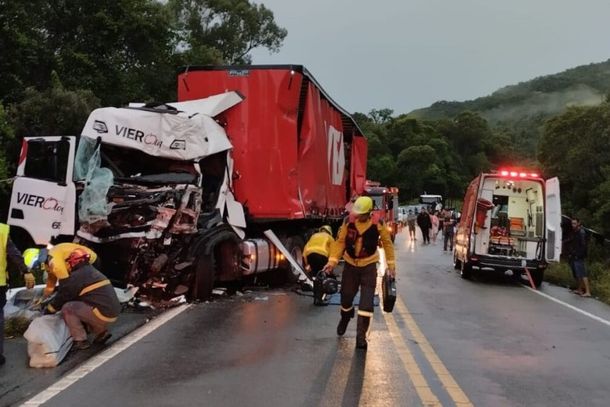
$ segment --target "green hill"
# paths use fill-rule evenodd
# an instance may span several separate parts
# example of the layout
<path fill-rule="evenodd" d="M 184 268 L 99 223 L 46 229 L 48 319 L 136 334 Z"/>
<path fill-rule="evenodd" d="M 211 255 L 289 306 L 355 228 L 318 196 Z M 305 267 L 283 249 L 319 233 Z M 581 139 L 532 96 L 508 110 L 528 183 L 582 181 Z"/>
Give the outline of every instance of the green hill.
<path fill-rule="evenodd" d="M 610 92 L 610 60 L 603 62 L 580 66 L 555 74 L 542 76 L 526 82 L 504 87 L 487 96 L 463 102 L 451 101 L 439 101 L 426 108 L 414 110 L 408 116 L 424 120 L 435 120 L 453 117 L 461 112 L 469 110 L 480 113 L 493 127 L 504 129 L 511 138 L 517 150 L 527 157 L 534 158 L 542 125 L 547 118 L 562 113 L 568 106 L 579 106 L 596 105 L 603 101 Z"/>

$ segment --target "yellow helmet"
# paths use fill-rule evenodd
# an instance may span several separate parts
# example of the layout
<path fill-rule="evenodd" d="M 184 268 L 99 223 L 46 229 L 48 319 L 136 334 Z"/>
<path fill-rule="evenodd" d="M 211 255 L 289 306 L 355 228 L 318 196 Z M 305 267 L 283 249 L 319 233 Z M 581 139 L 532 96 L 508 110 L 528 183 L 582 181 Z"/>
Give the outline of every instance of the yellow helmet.
<path fill-rule="evenodd" d="M 42 267 L 47 261 L 48 259 L 48 250 L 44 248 L 41 249 L 37 248 L 30 248 L 23 251 L 23 256 L 24 262 L 29 271 Z"/>
<path fill-rule="evenodd" d="M 327 225 L 324 225 L 319 228 L 319 232 L 325 232 L 331 235 L 332 237 L 332 230 L 331 226 Z"/>
<path fill-rule="evenodd" d="M 352 208 L 352 212 L 357 215 L 366 214 L 370 213 L 373 209 L 373 199 L 367 196 L 362 196 L 358 198 L 357 198 Z"/>

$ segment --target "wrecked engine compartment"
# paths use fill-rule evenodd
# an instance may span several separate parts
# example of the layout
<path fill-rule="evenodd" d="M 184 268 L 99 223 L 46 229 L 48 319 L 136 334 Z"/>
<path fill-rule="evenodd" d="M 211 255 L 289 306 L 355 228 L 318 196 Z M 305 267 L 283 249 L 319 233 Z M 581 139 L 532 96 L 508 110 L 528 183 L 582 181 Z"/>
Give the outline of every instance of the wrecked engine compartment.
<path fill-rule="evenodd" d="M 187 294 L 193 278 L 193 269 L 189 251 L 193 239 L 199 228 L 198 223 L 202 210 L 202 188 L 198 185 L 202 178 L 192 163 L 162 159 L 106 146 L 97 146 L 96 150 L 84 157 L 89 165 L 81 191 L 79 202 L 80 229 L 76 232 L 82 243 L 92 247 L 100 257 L 102 270 L 115 284 L 123 286 L 132 285 L 139 287 L 140 292 L 157 297 L 163 297 Z M 94 188 L 98 195 L 87 194 L 88 189 Z M 100 158 L 95 162 L 96 153 Z"/>

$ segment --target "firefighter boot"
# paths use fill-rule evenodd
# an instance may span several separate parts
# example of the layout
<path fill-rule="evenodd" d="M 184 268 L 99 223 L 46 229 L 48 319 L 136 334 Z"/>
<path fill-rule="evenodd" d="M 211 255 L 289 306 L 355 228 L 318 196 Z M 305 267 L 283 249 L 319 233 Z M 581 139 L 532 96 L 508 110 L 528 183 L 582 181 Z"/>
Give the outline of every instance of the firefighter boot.
<path fill-rule="evenodd" d="M 341 318 L 337 327 L 337 334 L 338 336 L 342 336 L 345 332 L 347 328 L 350 319 L 354 317 L 354 308 L 352 307 L 349 311 L 345 311 L 342 307 L 341 312 Z"/>
<path fill-rule="evenodd" d="M 357 324 L 356 348 L 366 350 L 368 345 L 367 341 L 367 337 L 370 324 L 371 317 L 359 315 L 358 317 Z"/>

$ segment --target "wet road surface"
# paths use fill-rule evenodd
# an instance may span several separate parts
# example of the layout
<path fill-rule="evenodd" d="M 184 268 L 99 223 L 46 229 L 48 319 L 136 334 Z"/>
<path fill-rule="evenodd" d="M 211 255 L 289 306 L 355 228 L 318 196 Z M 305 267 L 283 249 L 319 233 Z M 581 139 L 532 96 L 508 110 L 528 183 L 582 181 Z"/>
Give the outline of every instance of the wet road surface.
<path fill-rule="evenodd" d="M 385 314 L 376 306 L 368 353 L 355 350 L 355 319 L 351 323 L 344 338 L 336 338 L 335 329 L 339 316 L 339 306 L 313 307 L 311 298 L 280 290 L 263 291 L 192 306 L 48 400 L 44 406 L 86 405 L 91 406 L 175 406 L 194 405 L 217 406 L 410 406 L 430 405 L 456 406 L 608 406 L 610 398 L 610 327 L 539 295 L 501 276 L 480 276 L 474 281 L 463 281 L 451 266 L 451 254 L 442 251 L 441 245 L 420 246 L 421 240 L 409 241 L 404 232 L 396 239 L 399 299 L 393 313 Z M 597 302 L 572 296 L 563 289 L 544 285 L 543 291 L 603 318 L 610 319 L 610 308 Z"/>

